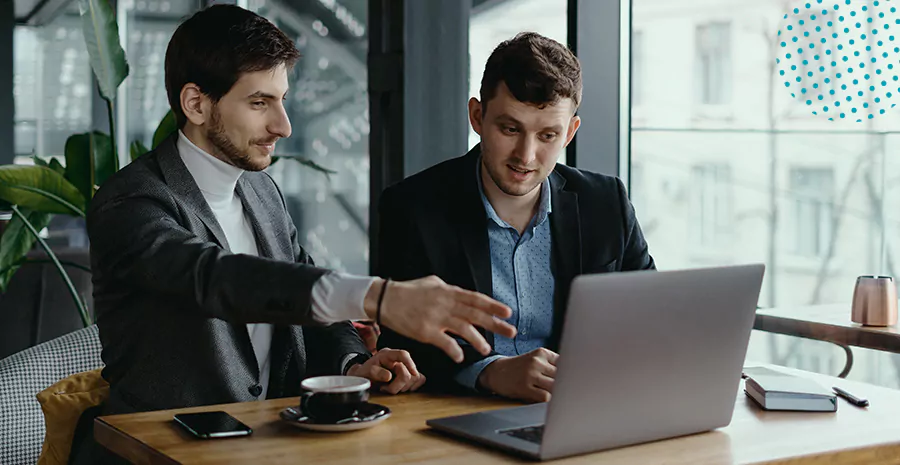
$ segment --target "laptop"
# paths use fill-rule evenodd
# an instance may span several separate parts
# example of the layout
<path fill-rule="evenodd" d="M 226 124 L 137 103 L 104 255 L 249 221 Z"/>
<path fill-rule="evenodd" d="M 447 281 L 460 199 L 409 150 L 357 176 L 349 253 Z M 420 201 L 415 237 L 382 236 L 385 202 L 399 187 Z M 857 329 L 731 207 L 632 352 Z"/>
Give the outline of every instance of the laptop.
<path fill-rule="evenodd" d="M 533 459 L 546 460 L 713 430 L 730 424 L 765 267 L 754 265 L 658 272 L 646 271 L 578 276 L 573 282 L 565 318 L 553 394 L 550 402 L 459 416 L 427 420 L 427 425 L 439 431 Z"/>

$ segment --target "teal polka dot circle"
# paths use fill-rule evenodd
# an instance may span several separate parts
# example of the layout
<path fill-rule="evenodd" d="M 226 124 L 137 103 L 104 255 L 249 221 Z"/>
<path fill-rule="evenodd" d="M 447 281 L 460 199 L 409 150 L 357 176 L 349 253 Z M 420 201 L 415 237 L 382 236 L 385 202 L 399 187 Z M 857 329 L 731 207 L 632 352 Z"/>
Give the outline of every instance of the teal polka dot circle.
<path fill-rule="evenodd" d="M 893 35 L 900 31 L 900 0 L 801 0 L 793 2 L 777 33 L 778 57 L 776 61 L 778 76 L 789 94 L 813 113 L 834 120 L 863 122 L 884 114 L 900 102 L 900 66 L 895 66 L 900 60 L 900 40 Z"/>

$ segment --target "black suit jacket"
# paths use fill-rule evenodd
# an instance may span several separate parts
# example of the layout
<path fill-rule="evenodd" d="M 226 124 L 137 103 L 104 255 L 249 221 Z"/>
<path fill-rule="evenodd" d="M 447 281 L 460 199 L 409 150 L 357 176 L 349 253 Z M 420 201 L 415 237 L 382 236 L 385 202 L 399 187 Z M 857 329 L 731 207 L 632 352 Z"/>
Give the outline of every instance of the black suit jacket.
<path fill-rule="evenodd" d="M 380 240 L 377 271 L 380 276 L 400 280 L 414 279 L 434 274 L 450 284 L 492 296 L 492 274 L 486 214 L 477 185 L 476 166 L 480 159 L 480 146 L 476 145 L 468 154 L 439 164 L 386 189 L 380 200 Z M 616 178 L 581 170 L 558 164 L 550 176 L 552 211 L 550 215 L 552 240 L 551 265 L 556 281 L 553 330 L 547 347 L 557 352 L 570 284 L 577 274 L 653 269 L 655 265 L 622 182 Z M 460 370 L 484 358 L 469 345 L 464 344 L 465 361 L 458 365 L 437 349 L 411 340 L 384 328 L 378 347 L 404 348 L 409 351 L 431 388 L 456 390 L 458 386 L 453 379 Z M 493 347 L 493 334 L 485 333 L 486 337 Z"/>
<path fill-rule="evenodd" d="M 313 284 L 327 271 L 316 267 L 301 246 L 278 187 L 266 172 L 244 172 L 235 188 L 254 230 L 261 256 L 231 254 L 225 237 L 212 212 L 179 155 L 173 137 L 111 177 L 93 199 L 87 219 L 93 275 L 95 311 L 106 366 L 102 373 L 112 388 L 103 414 L 142 411 L 256 400 L 261 391 L 259 374 L 246 323 L 274 323 L 268 398 L 299 395 L 299 382 L 307 375 L 339 374 L 341 358 L 350 353 L 367 353 L 363 342 L 349 321 L 328 326 L 312 326 L 310 297 Z"/>

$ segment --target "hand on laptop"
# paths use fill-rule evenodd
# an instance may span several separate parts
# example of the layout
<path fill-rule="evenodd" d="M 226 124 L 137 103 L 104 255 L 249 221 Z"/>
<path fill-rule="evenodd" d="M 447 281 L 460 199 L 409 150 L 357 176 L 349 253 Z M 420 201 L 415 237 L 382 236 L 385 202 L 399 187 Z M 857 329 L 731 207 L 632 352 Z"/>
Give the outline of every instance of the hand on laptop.
<path fill-rule="evenodd" d="M 381 391 L 391 394 L 397 394 L 401 392 L 414 391 L 420 388 L 425 382 L 425 376 L 418 371 L 415 364 L 407 351 L 385 348 L 375 353 L 366 363 L 354 365 L 347 371 L 347 375 L 364 377 L 375 383 L 388 383 L 381 386 Z"/>
<path fill-rule="evenodd" d="M 513 357 L 507 357 L 496 360 L 485 367 L 479 376 L 478 381 L 479 386 L 502 396 L 532 402 L 550 402 L 556 371 L 556 363 L 559 355 L 545 348 L 539 348 L 525 354 Z"/>
<path fill-rule="evenodd" d="M 477 350 L 486 356 L 492 348 L 474 326 L 479 326 L 497 334 L 511 338 L 516 334 L 516 328 L 497 318 L 508 318 L 511 314 L 510 308 L 485 295 L 449 285 L 436 276 L 402 282 L 392 281 L 388 284 L 381 280 L 372 285 L 365 299 L 364 308 L 371 318 L 376 318 L 377 302 L 382 286 L 387 285 L 381 312 L 381 323 L 400 334 L 438 347 L 458 363 L 463 361 L 463 352 L 457 341 L 446 332 L 452 332 L 468 342 Z"/>

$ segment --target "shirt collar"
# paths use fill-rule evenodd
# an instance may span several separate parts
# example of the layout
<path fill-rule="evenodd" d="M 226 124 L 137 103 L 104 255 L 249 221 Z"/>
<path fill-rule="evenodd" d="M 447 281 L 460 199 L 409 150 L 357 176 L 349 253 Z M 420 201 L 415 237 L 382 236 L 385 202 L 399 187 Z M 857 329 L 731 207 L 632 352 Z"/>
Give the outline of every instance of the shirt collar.
<path fill-rule="evenodd" d="M 552 211 L 551 194 L 549 176 L 542 182 L 538 209 L 531 223 L 532 226 L 539 226 L 544 222 Z M 498 225 L 505 228 L 513 228 L 507 222 L 500 218 L 486 196 L 484 190 L 481 173 L 482 167 L 482 160 L 480 156 L 476 165 L 476 181 L 481 199 L 485 209 L 488 218 Z"/>
<path fill-rule="evenodd" d="M 176 145 L 181 158 L 203 194 L 222 199 L 229 199 L 233 196 L 237 183 L 244 171 L 209 154 L 190 141 L 180 129 Z"/>

